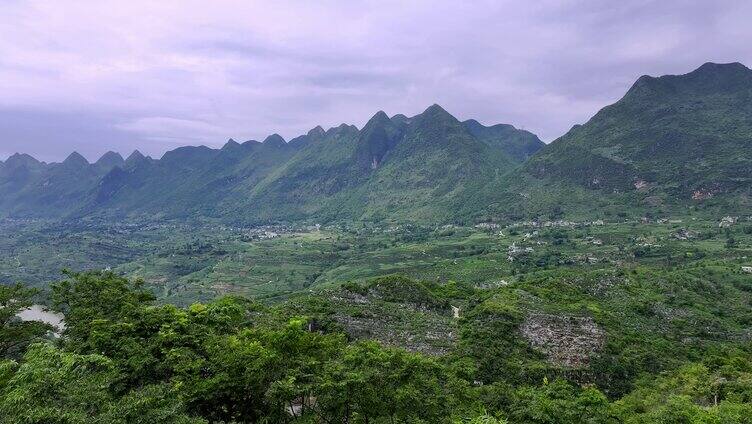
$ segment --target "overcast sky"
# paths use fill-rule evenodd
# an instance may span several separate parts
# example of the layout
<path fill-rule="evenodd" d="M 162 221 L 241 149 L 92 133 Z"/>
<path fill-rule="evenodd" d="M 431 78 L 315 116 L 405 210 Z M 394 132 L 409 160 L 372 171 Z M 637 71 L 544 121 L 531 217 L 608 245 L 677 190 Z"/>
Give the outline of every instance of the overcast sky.
<path fill-rule="evenodd" d="M 327 128 L 344 122 L 362 126 L 377 110 L 413 115 L 436 102 L 460 119 L 476 118 L 484 124 L 507 123 L 532 131 L 548 142 L 592 116 L 598 109 L 617 100 L 640 75 L 685 74 L 707 61 L 752 63 L 752 2 L 748 1 L 415 1 L 177 1 L 46 1 L 2 0 L 0 7 L 0 160 L 19 150 L 46 161 L 60 160 L 75 149 L 92 161 L 109 149 L 126 155 L 135 148 L 156 157 L 180 144 L 220 146 L 230 137 L 237 140 L 260 139 L 276 131 L 288 140 L 319 124 Z"/>

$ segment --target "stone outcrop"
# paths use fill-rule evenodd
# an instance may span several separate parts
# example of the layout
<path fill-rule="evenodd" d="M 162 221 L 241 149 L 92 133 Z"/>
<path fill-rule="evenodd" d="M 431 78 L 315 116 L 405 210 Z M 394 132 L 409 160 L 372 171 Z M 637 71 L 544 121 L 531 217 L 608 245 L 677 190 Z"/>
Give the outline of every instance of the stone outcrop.
<path fill-rule="evenodd" d="M 544 352 L 551 363 L 568 368 L 579 368 L 588 366 L 591 357 L 602 347 L 605 340 L 605 333 L 594 321 L 591 317 L 581 316 L 574 316 L 534 313 L 528 315 L 520 327 L 521 332 L 534 349 Z"/>

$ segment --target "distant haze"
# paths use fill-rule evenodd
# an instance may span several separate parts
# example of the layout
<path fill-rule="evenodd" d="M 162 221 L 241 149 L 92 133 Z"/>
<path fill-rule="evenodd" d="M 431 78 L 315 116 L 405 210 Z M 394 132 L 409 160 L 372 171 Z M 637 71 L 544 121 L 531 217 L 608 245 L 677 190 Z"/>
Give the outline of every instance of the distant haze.
<path fill-rule="evenodd" d="M 577 123 L 583 123 L 600 108 L 618 99 L 639 76 L 686 73 L 707 61 L 752 63 L 752 1 L 542 1 L 538 2 L 376 1 L 271 2 L 231 1 L 108 1 L 48 2 L 13 0 L 3 2 L 0 36 L 0 160 L 19 150 L 46 161 L 60 161 L 74 149 L 92 161 L 109 149 L 126 155 L 134 149 L 156 156 L 179 145 L 221 146 L 228 138 L 261 140 L 274 131 L 289 139 L 319 125 L 330 127 L 345 121 L 361 127 L 377 110 L 412 115 L 437 102 L 460 119 L 474 118 L 486 124 L 507 123 L 533 132 L 549 142 Z"/>

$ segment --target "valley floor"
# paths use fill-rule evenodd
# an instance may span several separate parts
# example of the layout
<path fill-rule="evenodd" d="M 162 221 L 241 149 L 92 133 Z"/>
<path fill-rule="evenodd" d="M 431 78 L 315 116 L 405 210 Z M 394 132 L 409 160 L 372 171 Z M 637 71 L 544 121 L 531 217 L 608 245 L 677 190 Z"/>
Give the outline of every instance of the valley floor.
<path fill-rule="evenodd" d="M 383 226 L 273 226 L 240 228 L 214 224 L 190 224 L 179 222 L 125 223 L 92 222 L 0 221 L 0 283 L 22 282 L 40 288 L 60 278 L 60 270 L 112 269 L 119 274 L 142 279 L 157 292 L 159 298 L 173 303 L 184 304 L 228 294 L 237 294 L 270 301 L 282 299 L 292 294 L 386 275 L 399 274 L 421 280 L 440 282 L 455 281 L 489 288 L 518 280 L 526 274 L 557 269 L 630 269 L 638 265 L 665 268 L 718 261 L 740 269 L 751 262 L 752 221 L 745 217 L 677 217 L 627 222 L 579 221 L 520 222 L 511 225 L 481 224 L 471 227 L 442 226 L 426 227 L 407 225 Z"/>

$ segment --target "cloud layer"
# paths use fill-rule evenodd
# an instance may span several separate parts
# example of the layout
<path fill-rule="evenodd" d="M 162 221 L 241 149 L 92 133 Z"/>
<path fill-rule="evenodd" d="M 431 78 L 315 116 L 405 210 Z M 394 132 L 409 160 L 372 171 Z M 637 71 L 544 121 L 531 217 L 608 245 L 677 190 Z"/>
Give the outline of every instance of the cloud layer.
<path fill-rule="evenodd" d="M 135 148 L 156 156 L 180 144 L 221 145 L 229 136 L 239 140 L 260 139 L 275 131 L 289 139 L 319 124 L 326 127 L 345 122 L 361 126 L 376 110 L 412 115 L 437 102 L 459 118 L 475 118 L 485 123 L 508 123 L 533 131 L 548 142 L 620 97 L 640 74 L 686 73 L 707 61 L 752 63 L 752 3 L 745 1 L 542 1 L 323 1 L 319 2 L 181 1 L 97 1 L 63 2 L 12 0 L 3 2 L 0 39 L 0 159 L 16 151 L 28 152 L 44 160 L 60 160 L 74 149 L 93 160 L 109 149 L 126 153 Z"/>

